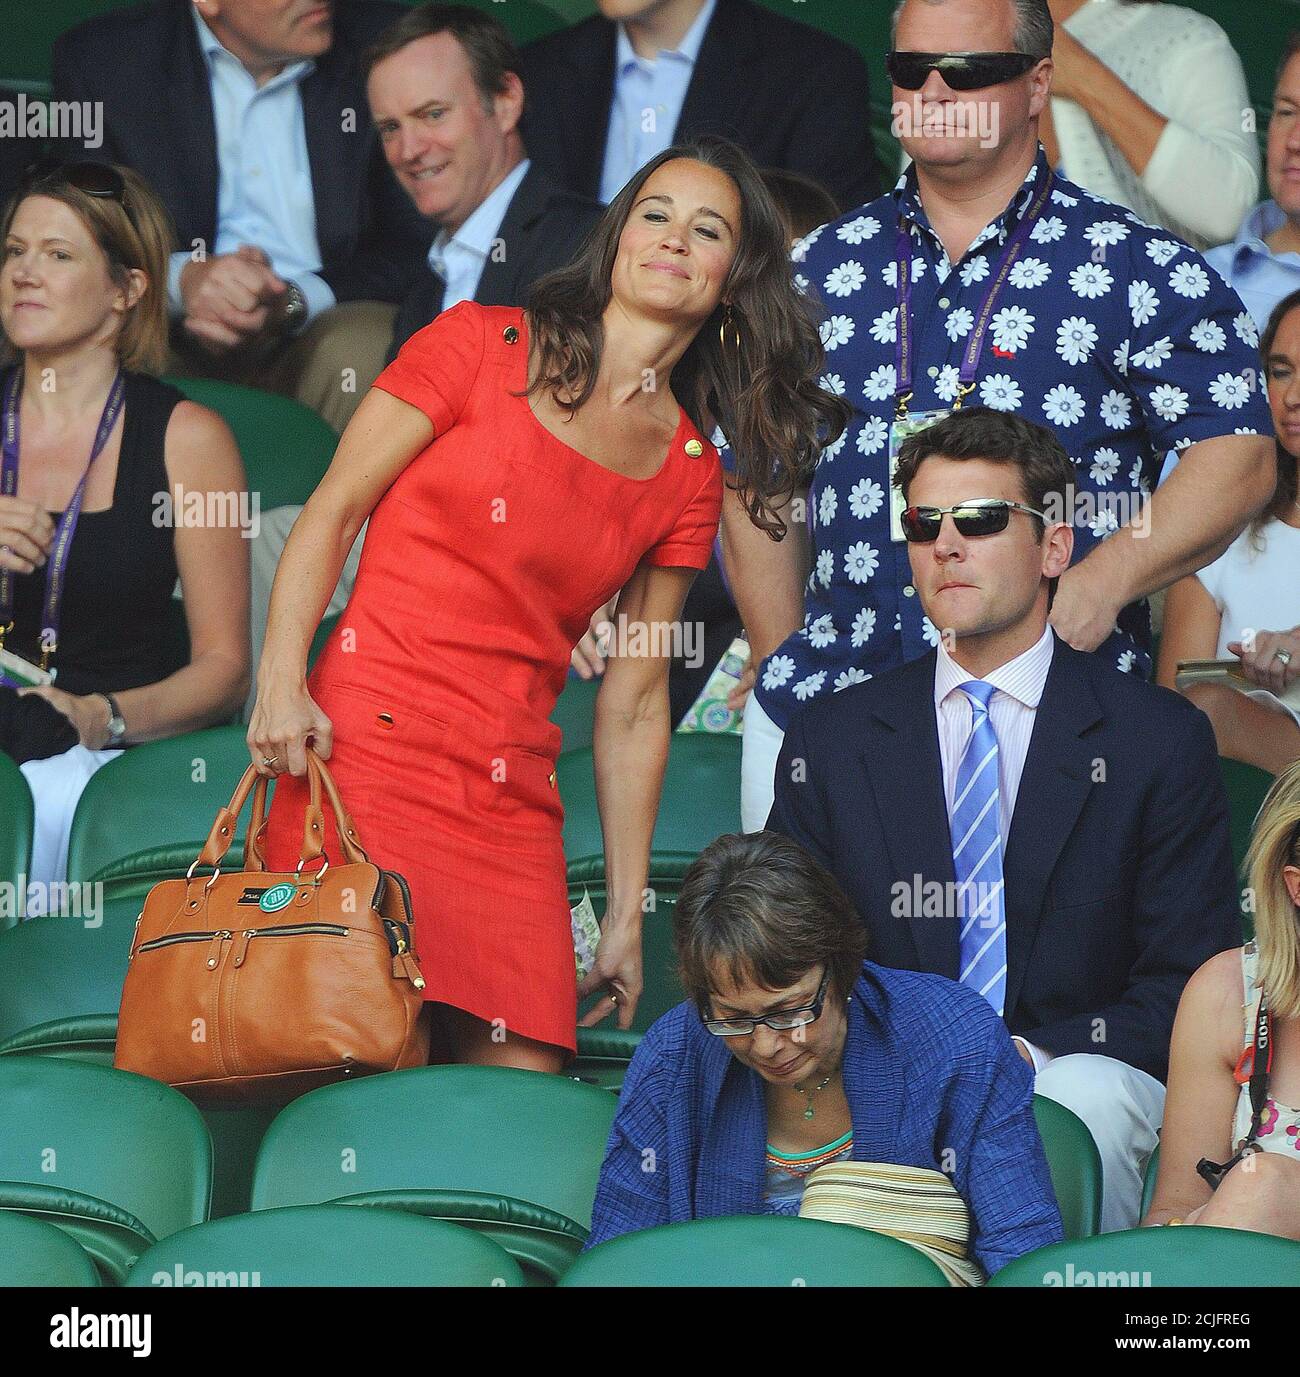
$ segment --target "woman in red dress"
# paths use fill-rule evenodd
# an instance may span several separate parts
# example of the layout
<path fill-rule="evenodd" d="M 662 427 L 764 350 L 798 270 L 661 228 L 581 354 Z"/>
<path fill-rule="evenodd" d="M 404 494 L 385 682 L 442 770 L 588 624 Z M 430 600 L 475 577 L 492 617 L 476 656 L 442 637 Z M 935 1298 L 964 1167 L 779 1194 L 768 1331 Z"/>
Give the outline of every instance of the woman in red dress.
<path fill-rule="evenodd" d="M 548 720 L 591 614 L 621 588 L 618 616 L 626 628 L 675 625 L 694 574 L 706 565 L 719 520 L 723 480 L 717 452 L 704 436 L 721 423 L 738 455 L 765 455 L 765 464 L 740 463 L 735 483 L 756 522 L 781 531 L 776 509 L 809 475 L 820 445 L 843 429 L 844 406 L 817 385 L 822 355 L 815 326 L 792 286 L 782 224 L 747 156 L 718 139 L 658 156 L 615 199 L 574 265 L 537 284 L 528 312 L 460 303 L 410 339 L 356 411 L 329 471 L 296 523 L 277 570 L 248 741 L 255 765 L 279 779 L 267 831 L 268 864 L 283 870 L 296 862 L 305 792 L 305 742 L 326 758 L 372 857 L 409 881 L 426 999 L 436 1003 L 446 1052 L 456 1060 L 558 1071 L 575 1048 L 577 997 L 604 991 L 587 1022 L 616 1012 L 629 1027 L 641 987 L 642 898 L 670 731 L 667 679 L 671 646 L 632 636 L 632 654 L 612 655 L 597 700 L 594 743 L 596 781 L 606 854 L 608 902 L 595 969 L 577 991 L 555 770 L 561 731 Z M 370 522 L 351 601 L 307 681 L 306 652 L 348 550 L 366 517 Z M 331 820 L 326 854 L 338 854 Z"/>

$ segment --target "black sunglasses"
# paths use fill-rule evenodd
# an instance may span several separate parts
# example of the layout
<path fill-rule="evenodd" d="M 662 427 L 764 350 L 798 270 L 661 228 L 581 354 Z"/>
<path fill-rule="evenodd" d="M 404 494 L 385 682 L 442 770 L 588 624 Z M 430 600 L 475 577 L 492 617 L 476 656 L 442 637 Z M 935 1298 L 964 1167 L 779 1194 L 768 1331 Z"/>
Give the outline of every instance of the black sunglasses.
<path fill-rule="evenodd" d="M 701 1018 L 708 1032 L 721 1037 L 744 1036 L 752 1033 L 757 1025 L 763 1024 L 776 1031 L 787 1031 L 812 1024 L 822 1014 L 831 971 L 827 968 L 812 1004 L 770 1015 L 734 1017 L 722 1019 Z"/>
<path fill-rule="evenodd" d="M 1017 52 L 964 52 L 944 53 L 892 51 L 886 55 L 886 70 L 895 86 L 908 90 L 921 90 L 932 71 L 937 71 L 951 90 L 970 91 L 999 85 L 1026 73 L 1041 60 L 1031 55 Z"/>
<path fill-rule="evenodd" d="M 18 188 L 20 192 L 30 192 L 41 186 L 67 185 L 93 197 L 115 200 L 125 208 L 125 180 L 117 168 L 109 164 L 90 161 L 68 162 L 52 157 L 47 157 L 30 164 L 22 175 Z"/>
<path fill-rule="evenodd" d="M 900 516 L 905 539 L 912 543 L 929 543 L 938 539 L 944 514 L 951 514 L 957 531 L 964 537 L 975 537 L 996 534 L 1007 528 L 1011 511 L 1018 511 L 1037 516 L 1045 522 L 1049 520 L 1045 513 L 1019 503 L 998 499 L 973 499 L 952 507 L 908 506 Z"/>

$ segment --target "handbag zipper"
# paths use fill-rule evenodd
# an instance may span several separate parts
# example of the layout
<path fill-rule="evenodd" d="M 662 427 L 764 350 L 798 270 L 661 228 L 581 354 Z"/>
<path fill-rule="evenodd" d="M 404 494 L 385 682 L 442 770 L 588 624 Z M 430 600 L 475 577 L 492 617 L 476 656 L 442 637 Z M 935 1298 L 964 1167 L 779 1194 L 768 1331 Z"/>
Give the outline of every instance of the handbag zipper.
<path fill-rule="evenodd" d="M 237 968 L 243 965 L 246 956 L 249 942 L 253 937 L 272 936 L 291 936 L 305 933 L 320 935 L 349 936 L 351 930 L 347 926 L 319 923 L 307 923 L 305 924 L 283 925 L 264 928 L 243 930 L 235 950 L 233 966 Z"/>
<path fill-rule="evenodd" d="M 172 934 L 145 942 L 136 949 L 136 954 L 174 944 L 190 942 L 223 940 L 231 938 L 234 934 L 229 930 L 208 930 Z"/>

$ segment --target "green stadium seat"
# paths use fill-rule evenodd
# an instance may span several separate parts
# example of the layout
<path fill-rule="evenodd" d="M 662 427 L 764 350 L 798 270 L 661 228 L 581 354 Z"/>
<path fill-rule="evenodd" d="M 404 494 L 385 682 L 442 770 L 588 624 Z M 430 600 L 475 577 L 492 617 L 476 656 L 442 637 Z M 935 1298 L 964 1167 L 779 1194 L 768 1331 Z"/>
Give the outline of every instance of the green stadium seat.
<path fill-rule="evenodd" d="M 99 1273 L 89 1254 L 70 1236 L 54 1225 L 32 1217 L 0 1210 L 0 1288 L 23 1287 L 96 1287 L 100 1285 Z"/>
<path fill-rule="evenodd" d="M 139 0 L 42 0 L 41 4 L 32 6 L 24 11 L 21 23 L 11 22 L 6 25 L 5 41 L 0 46 L 0 84 L 36 94 L 48 94 L 51 68 L 51 50 L 56 37 L 88 18 L 113 8 L 124 8 Z"/>
<path fill-rule="evenodd" d="M 255 1168 L 252 1209 L 325 1202 L 388 1207 L 469 1224 L 495 1239 L 519 1261 L 530 1283 L 554 1281 L 568 1266 L 586 1238 L 596 1183 L 617 1101 L 606 1091 L 558 1077 L 514 1069 L 435 1065 L 390 1073 L 314 1090 L 283 1109 L 267 1131 Z"/>
<path fill-rule="evenodd" d="M 26 884 L 30 866 L 34 824 L 33 802 L 29 787 L 17 764 L 7 754 L 0 752 L 0 847 L 0 901 L 0 931 L 16 925 L 25 907 Z"/>
<path fill-rule="evenodd" d="M 1221 776 L 1229 797 L 1231 841 L 1234 865 L 1240 875 L 1243 868 L 1255 817 L 1275 777 L 1263 770 L 1236 760 L 1220 757 L 1219 762 Z"/>
<path fill-rule="evenodd" d="M 1097 1234 L 1100 1224 L 1102 1181 L 1100 1156 L 1087 1126 L 1072 1111 L 1043 1096 L 1035 1095 L 1033 1099 L 1034 1114 L 1043 1143 L 1066 1239 L 1084 1238 Z"/>
<path fill-rule="evenodd" d="M 292 399 L 238 384 L 205 378 L 171 377 L 166 379 L 192 400 L 219 412 L 233 431 L 245 468 L 249 492 L 256 495 L 262 512 L 286 505 L 304 505 L 330 465 L 339 437 L 319 415 Z"/>
<path fill-rule="evenodd" d="M 591 746 L 593 738 L 595 701 L 602 679 L 585 680 L 572 676 L 567 681 L 549 718 L 562 728 L 562 752 L 568 752 Z"/>
<path fill-rule="evenodd" d="M 521 1286 L 525 1283 L 517 1263 L 498 1245 L 482 1235 L 453 1224 L 383 1209 L 361 1210 L 332 1205 L 311 1205 L 261 1211 L 201 1224 L 161 1240 L 139 1259 L 126 1281 L 130 1287 L 197 1285 L 280 1287 L 426 1287 Z"/>
<path fill-rule="evenodd" d="M 603 1243 L 582 1256 L 558 1283 L 562 1286 L 581 1287 L 852 1287 L 873 1286 L 948 1287 L 943 1271 L 921 1251 L 893 1237 L 849 1225 L 806 1219 L 756 1215 L 697 1220 L 642 1230 Z"/>
<path fill-rule="evenodd" d="M 598 1026 L 591 1028 L 579 1028 L 577 1035 L 577 1054 L 564 1073 L 570 1078 L 619 1093 L 641 1034 L 632 1030 L 621 1030 L 616 1027 Z"/>
<path fill-rule="evenodd" d="M 1148 1161 L 1144 1177 L 1143 1190 L 1141 1205 L 1141 1214 L 1144 1219 L 1150 1210 L 1158 1177 L 1160 1149 L 1158 1144 Z"/>
<path fill-rule="evenodd" d="M 198 854 L 220 808 L 226 804 L 249 761 L 244 725 L 231 724 L 131 748 L 98 771 L 87 784 L 74 815 L 69 843 L 68 878 L 77 882 L 98 879 L 114 884 L 144 874 L 150 882 L 184 872 Z M 242 829 L 227 857 L 229 867 L 242 864 Z M 249 808 L 246 804 L 240 828 L 246 827 Z"/>
<path fill-rule="evenodd" d="M 137 1257 L 157 1240 L 207 1218 L 211 1184 L 211 1143 L 199 1111 L 179 1092 L 159 1082 L 114 1069 L 54 1057 L 0 1056 L 0 1208 L 40 1217 L 59 1226 L 86 1249 L 107 1281 L 120 1283 Z"/>
<path fill-rule="evenodd" d="M 1015 1259 L 988 1281 L 991 1286 L 1030 1287 L 1068 1286 L 1109 1287 L 1294 1287 L 1300 1277 L 1300 1243 L 1261 1233 L 1209 1227 L 1182 1226 L 1174 1228 L 1148 1228 L 1116 1232 L 1047 1246 Z"/>

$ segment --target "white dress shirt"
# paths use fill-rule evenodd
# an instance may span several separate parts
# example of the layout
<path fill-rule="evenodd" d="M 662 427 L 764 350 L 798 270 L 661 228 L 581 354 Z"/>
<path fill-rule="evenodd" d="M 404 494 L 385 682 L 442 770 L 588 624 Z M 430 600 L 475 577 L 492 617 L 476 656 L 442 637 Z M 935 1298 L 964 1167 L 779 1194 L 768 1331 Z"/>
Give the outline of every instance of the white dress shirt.
<path fill-rule="evenodd" d="M 497 242 L 500 228 L 511 202 L 530 168 L 530 160 L 524 159 L 505 177 L 452 235 L 440 230 L 428 252 L 429 267 L 446 284 L 440 309 L 444 311 L 462 301 L 474 299 L 484 270 Z"/>
<path fill-rule="evenodd" d="M 637 55 L 622 23 L 617 26 L 614 83 L 600 191 L 601 202 L 610 203 L 635 172 L 671 145 L 707 28 L 716 7 L 716 0 L 708 0 L 676 49 L 661 49 L 654 60 Z"/>
<path fill-rule="evenodd" d="M 998 742 L 999 782 L 999 832 L 1004 857 L 1019 786 L 1039 706 L 1054 652 L 1054 634 L 1049 625 L 1034 646 L 984 676 L 983 681 L 996 687 L 989 703 L 989 717 Z M 934 696 L 946 806 L 951 821 L 959 767 L 972 727 L 972 703 L 959 687 L 977 677 L 961 667 L 949 654 L 941 639 L 937 649 Z M 1052 1059 L 1050 1054 L 1020 1038 L 1016 1038 L 1031 1054 L 1036 1072 Z"/>
<path fill-rule="evenodd" d="M 306 322 L 336 302 L 333 291 L 319 274 L 322 264 L 316 229 L 314 194 L 299 84 L 316 68 L 311 59 L 290 64 L 261 87 L 194 10 L 194 22 L 209 74 L 217 146 L 218 200 L 216 242 L 206 247 L 210 256 L 232 253 L 243 243 L 264 249 L 276 274 L 299 285 L 307 304 Z M 173 314 L 181 314 L 180 273 L 192 256 L 187 249 L 170 256 L 169 299 Z"/>

